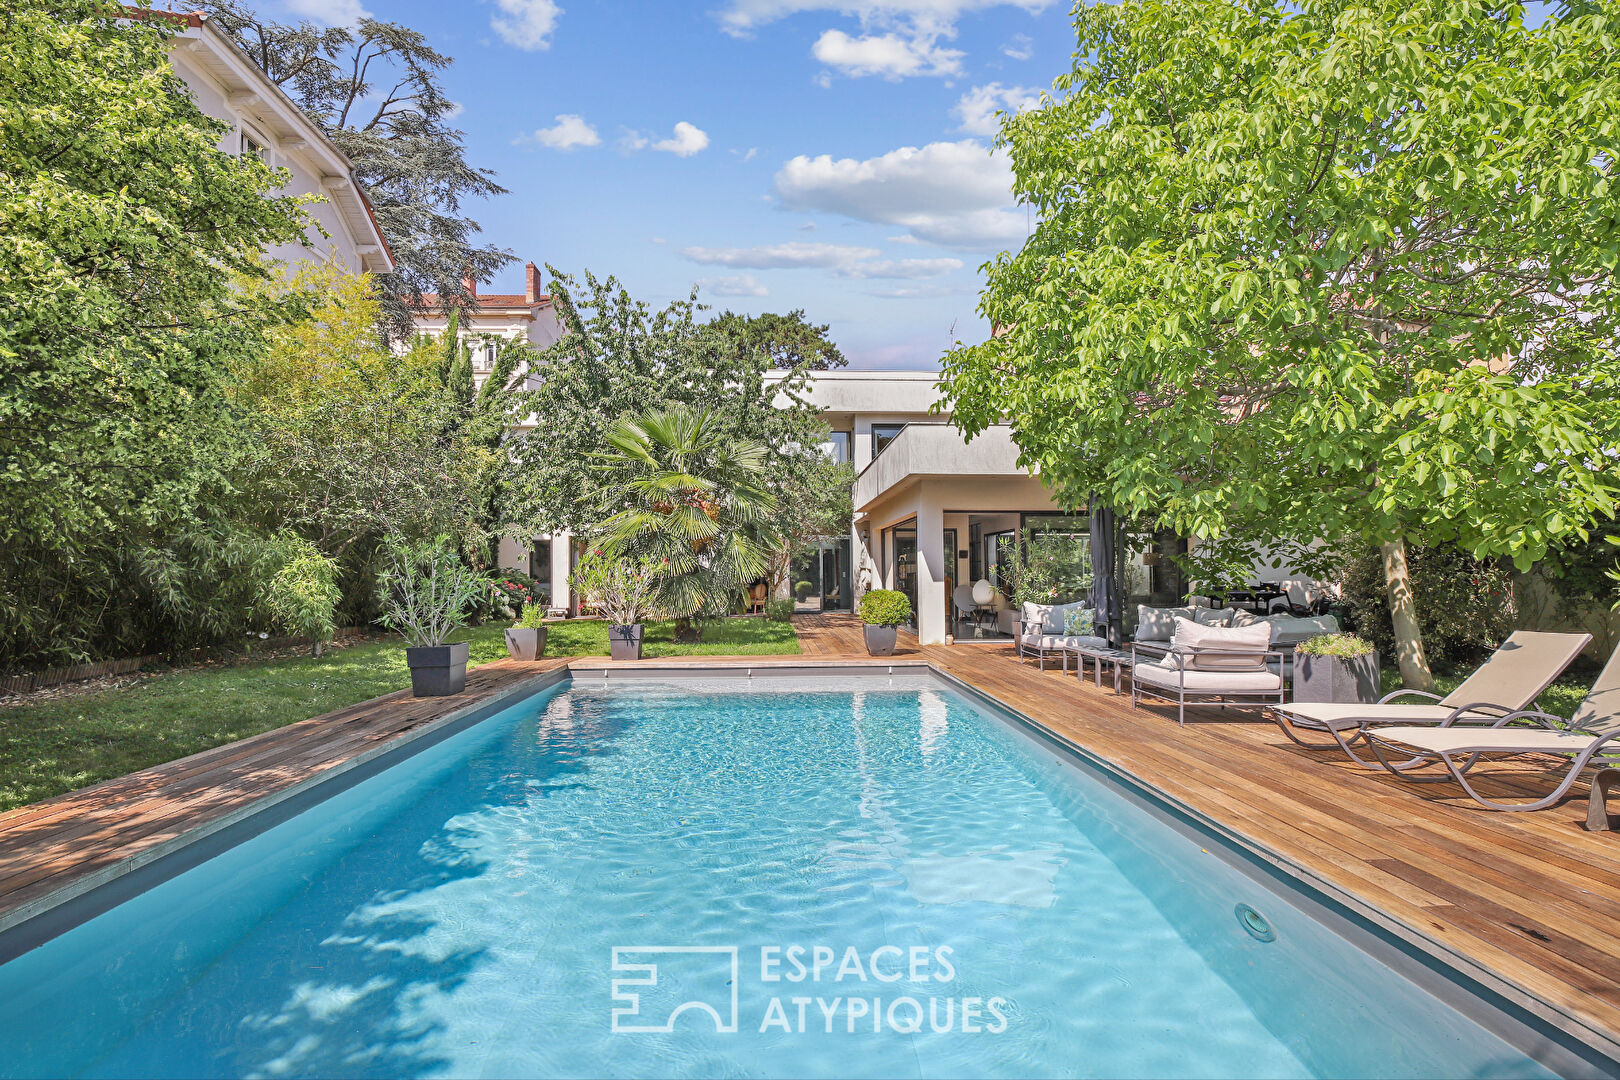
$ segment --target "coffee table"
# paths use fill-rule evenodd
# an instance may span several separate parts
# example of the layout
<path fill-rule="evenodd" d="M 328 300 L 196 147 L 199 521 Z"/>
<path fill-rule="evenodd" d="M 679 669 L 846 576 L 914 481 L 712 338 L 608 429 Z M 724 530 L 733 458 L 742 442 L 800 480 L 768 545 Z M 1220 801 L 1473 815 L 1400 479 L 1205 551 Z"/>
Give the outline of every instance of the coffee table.
<path fill-rule="evenodd" d="M 1094 662 L 1096 670 L 1096 683 L 1099 688 L 1103 688 L 1103 669 L 1105 664 L 1111 665 L 1113 672 L 1113 689 L 1116 695 L 1121 693 L 1122 672 L 1133 667 L 1134 662 L 1132 654 L 1110 647 L 1089 647 L 1075 646 L 1067 650 L 1075 653 L 1077 662 L 1077 675 L 1080 681 L 1084 682 L 1086 678 L 1086 664 L 1088 659 Z"/>

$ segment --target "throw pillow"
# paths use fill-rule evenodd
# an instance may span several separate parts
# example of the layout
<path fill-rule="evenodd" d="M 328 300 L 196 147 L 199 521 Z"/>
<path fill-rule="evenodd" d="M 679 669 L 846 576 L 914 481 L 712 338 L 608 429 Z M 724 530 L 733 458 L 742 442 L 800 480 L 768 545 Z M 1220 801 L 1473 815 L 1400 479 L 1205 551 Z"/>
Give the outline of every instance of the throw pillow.
<path fill-rule="evenodd" d="M 1193 620 L 1193 609 L 1189 607 L 1175 608 L 1155 608 L 1144 605 L 1138 605 L 1138 624 L 1135 636 L 1136 641 L 1171 641 L 1175 628 L 1174 619 L 1178 617 Z"/>
<path fill-rule="evenodd" d="M 1194 608 L 1193 620 L 1202 625 L 1218 627 L 1227 627 L 1233 625 L 1234 609 Z"/>
<path fill-rule="evenodd" d="M 1239 608 L 1233 610 L 1232 618 L 1229 624 L 1232 627 L 1243 627 L 1253 625 L 1260 620 L 1251 612 L 1247 610 Z"/>
<path fill-rule="evenodd" d="M 1021 616 L 1023 624 L 1023 633 L 1027 635 L 1033 635 L 1047 632 L 1046 627 L 1051 611 L 1051 605 L 1042 605 L 1029 602 L 1024 602 L 1021 606 Z"/>
<path fill-rule="evenodd" d="M 1250 671 L 1265 669 L 1265 654 L 1271 643 L 1272 625 L 1262 622 L 1240 629 L 1205 626 L 1190 619 L 1177 617 L 1172 644 L 1175 649 L 1188 651 L 1193 654 L 1188 660 L 1188 667 L 1196 670 L 1217 671 Z"/>
<path fill-rule="evenodd" d="M 1065 621 L 1064 632 L 1070 636 L 1091 636 L 1095 622 L 1095 610 L 1090 608 L 1071 608 L 1065 612 Z"/>

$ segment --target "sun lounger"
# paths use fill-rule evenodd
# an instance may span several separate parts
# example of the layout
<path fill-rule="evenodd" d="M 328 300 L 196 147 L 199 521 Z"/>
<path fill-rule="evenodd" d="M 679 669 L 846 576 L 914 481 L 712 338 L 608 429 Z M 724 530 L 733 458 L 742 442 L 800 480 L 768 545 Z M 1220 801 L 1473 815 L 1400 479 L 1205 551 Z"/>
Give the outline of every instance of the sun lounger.
<path fill-rule="evenodd" d="M 1290 703 L 1277 706 L 1273 715 L 1282 731 L 1297 744 L 1310 750 L 1343 750 L 1353 760 L 1370 769 L 1386 767 L 1398 772 L 1427 763 L 1424 759 L 1395 764 L 1364 759 L 1353 748 L 1373 725 L 1441 726 L 1462 723 L 1491 724 L 1503 716 L 1530 708 L 1536 699 L 1579 654 L 1591 639 L 1588 634 L 1515 631 L 1469 678 L 1444 697 L 1416 690 L 1398 690 L 1374 704 Z M 1312 742 L 1301 737 L 1301 732 L 1330 734 L 1334 743 Z M 1426 701 L 1396 701 L 1411 697 L 1431 699 Z"/>
<path fill-rule="evenodd" d="M 1477 803 L 1497 811 L 1532 811 L 1552 806 L 1563 798 L 1584 769 L 1620 765 L 1620 649 L 1615 651 L 1588 694 L 1569 721 L 1543 712 L 1525 710 L 1509 714 L 1488 727 L 1453 724 L 1431 727 L 1400 726 L 1373 729 L 1367 734 L 1376 757 L 1387 763 L 1386 750 L 1402 755 L 1415 754 L 1426 763 L 1443 762 L 1451 776 Z M 1516 804 L 1487 799 L 1476 790 L 1464 775 L 1484 755 L 1551 755 L 1569 758 L 1562 778 L 1551 794 L 1539 800 Z"/>

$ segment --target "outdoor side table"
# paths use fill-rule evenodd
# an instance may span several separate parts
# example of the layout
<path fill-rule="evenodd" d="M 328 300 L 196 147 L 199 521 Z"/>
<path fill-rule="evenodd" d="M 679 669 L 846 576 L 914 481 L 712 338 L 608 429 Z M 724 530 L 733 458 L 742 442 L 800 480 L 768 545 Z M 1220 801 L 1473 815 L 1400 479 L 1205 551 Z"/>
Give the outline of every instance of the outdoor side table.
<path fill-rule="evenodd" d="M 1113 672 L 1113 688 L 1116 695 L 1121 693 L 1122 672 L 1133 665 L 1132 654 L 1113 648 L 1095 648 L 1073 647 L 1077 660 L 1077 678 L 1084 683 L 1086 676 L 1086 660 L 1094 661 L 1096 682 L 1099 689 L 1103 687 L 1103 669 L 1105 664 L 1111 665 Z"/>

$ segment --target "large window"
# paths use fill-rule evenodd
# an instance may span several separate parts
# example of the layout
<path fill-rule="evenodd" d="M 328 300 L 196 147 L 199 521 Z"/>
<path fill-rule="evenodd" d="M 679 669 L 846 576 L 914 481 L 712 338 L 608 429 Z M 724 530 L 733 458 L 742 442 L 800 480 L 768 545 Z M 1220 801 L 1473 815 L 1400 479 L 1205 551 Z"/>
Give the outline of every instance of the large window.
<path fill-rule="evenodd" d="M 1025 573 L 1040 590 L 1051 595 L 1052 602 L 1065 603 L 1084 599 L 1090 594 L 1093 582 L 1089 515 L 1029 514 L 1024 516 L 1025 556 Z"/>
<path fill-rule="evenodd" d="M 843 464 L 850 462 L 850 433 L 841 431 L 830 431 L 822 449 L 834 463 Z"/>
<path fill-rule="evenodd" d="M 906 425 L 900 424 L 874 424 L 871 429 L 872 447 L 872 457 L 876 458 L 900 433 Z"/>

